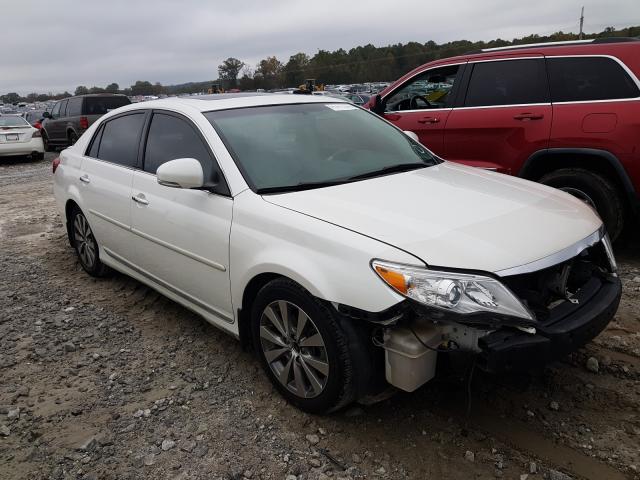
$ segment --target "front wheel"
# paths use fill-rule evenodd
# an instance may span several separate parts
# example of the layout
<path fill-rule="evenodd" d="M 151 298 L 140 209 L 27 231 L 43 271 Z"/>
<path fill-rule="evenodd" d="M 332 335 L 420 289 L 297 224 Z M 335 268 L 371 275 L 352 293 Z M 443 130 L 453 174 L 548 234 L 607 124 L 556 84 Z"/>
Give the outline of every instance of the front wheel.
<path fill-rule="evenodd" d="M 349 333 L 341 327 L 338 314 L 315 298 L 294 282 L 284 278 L 271 281 L 260 290 L 252 307 L 251 316 L 253 341 L 263 367 L 275 387 L 289 402 L 310 413 L 325 413 L 339 409 L 355 399 L 354 362 L 349 346 L 351 339 Z"/>
<path fill-rule="evenodd" d="M 55 148 L 51 145 L 49 141 L 48 136 L 44 130 L 41 130 L 41 134 L 44 148 L 45 152 L 51 152 L 55 150 Z"/>
<path fill-rule="evenodd" d="M 589 170 L 577 168 L 565 168 L 547 174 L 540 179 L 540 183 L 560 189 L 575 196 L 596 209 L 602 220 L 611 239 L 615 240 L 620 234 L 624 225 L 624 205 L 618 188 L 608 179 Z"/>

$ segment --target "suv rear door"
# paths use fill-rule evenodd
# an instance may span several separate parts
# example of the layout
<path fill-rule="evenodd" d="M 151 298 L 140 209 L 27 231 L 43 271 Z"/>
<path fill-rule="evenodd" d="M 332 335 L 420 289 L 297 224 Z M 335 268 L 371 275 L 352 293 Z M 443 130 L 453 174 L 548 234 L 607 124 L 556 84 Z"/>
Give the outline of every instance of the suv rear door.
<path fill-rule="evenodd" d="M 461 97 L 460 107 L 454 108 L 449 116 L 444 134 L 444 158 L 472 166 L 491 169 L 510 174 L 517 173 L 521 165 L 535 152 L 548 147 L 552 120 L 552 110 L 544 58 L 540 56 L 529 56 L 470 61 L 465 72 L 464 93 Z"/>
<path fill-rule="evenodd" d="M 422 71 L 411 77 L 383 99 L 385 107 L 384 118 L 403 130 L 411 131 L 417 134 L 421 143 L 438 155 L 442 155 L 444 130 L 457 90 L 457 83 L 461 76 L 464 64 L 455 64 L 443 66 L 435 66 Z"/>

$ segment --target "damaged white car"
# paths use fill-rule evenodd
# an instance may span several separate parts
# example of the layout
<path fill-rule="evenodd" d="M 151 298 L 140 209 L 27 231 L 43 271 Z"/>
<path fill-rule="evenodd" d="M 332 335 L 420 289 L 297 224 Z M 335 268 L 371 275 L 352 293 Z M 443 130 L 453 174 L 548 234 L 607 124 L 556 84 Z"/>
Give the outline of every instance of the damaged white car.
<path fill-rule="evenodd" d="M 54 162 L 54 193 L 81 266 L 91 275 L 102 276 L 110 267 L 138 279 L 254 347 L 271 381 L 290 402 L 310 412 L 329 412 L 374 392 L 383 380 L 403 390 L 413 391 L 433 378 L 439 356 L 452 349 L 475 353 L 478 366 L 492 372 L 540 364 L 582 346 L 603 330 L 615 313 L 622 293 L 612 250 L 599 218 L 590 207 L 566 193 L 520 179 L 445 162 L 397 128 L 365 110 L 333 98 L 298 95 L 222 95 L 152 101 L 123 107 L 104 116 Z"/>

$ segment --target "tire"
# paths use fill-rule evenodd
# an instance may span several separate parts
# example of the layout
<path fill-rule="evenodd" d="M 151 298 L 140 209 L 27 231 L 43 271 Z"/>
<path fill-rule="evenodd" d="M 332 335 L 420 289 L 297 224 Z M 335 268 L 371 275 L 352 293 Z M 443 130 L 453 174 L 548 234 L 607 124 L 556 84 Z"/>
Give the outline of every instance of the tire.
<path fill-rule="evenodd" d="M 354 358 L 350 343 L 359 343 L 352 332 L 342 327 L 338 313 L 315 298 L 290 279 L 280 278 L 270 282 L 260 290 L 251 308 L 251 327 L 254 346 L 264 370 L 277 390 L 292 404 L 304 411 L 319 414 L 338 410 L 356 399 L 356 374 Z M 288 322 L 283 321 L 282 307 L 287 311 Z M 305 322 L 299 332 L 300 321 Z M 287 330 L 288 336 L 283 335 L 283 330 Z M 278 323 L 271 320 L 275 316 Z"/>
<path fill-rule="evenodd" d="M 41 132 L 42 139 L 44 147 L 45 152 L 53 152 L 55 149 L 49 142 L 48 136 L 47 135 L 43 128 Z"/>
<path fill-rule="evenodd" d="M 601 218 L 611 239 L 615 240 L 621 233 L 624 225 L 624 205 L 618 189 L 610 180 L 598 174 L 588 170 L 576 168 L 568 168 L 558 170 L 545 175 L 539 181 L 544 184 L 566 191 L 594 206 Z"/>
<path fill-rule="evenodd" d="M 72 146 L 77 142 L 78 138 L 78 137 L 76 133 L 72 131 L 71 130 L 68 134 L 68 145 L 70 146 Z"/>
<path fill-rule="evenodd" d="M 76 207 L 72 211 L 69 220 L 70 237 L 72 240 L 72 244 L 77 254 L 82 268 L 90 275 L 96 277 L 102 277 L 108 274 L 109 268 L 100 261 L 98 243 L 94 236 L 88 221 L 80 209 Z"/>

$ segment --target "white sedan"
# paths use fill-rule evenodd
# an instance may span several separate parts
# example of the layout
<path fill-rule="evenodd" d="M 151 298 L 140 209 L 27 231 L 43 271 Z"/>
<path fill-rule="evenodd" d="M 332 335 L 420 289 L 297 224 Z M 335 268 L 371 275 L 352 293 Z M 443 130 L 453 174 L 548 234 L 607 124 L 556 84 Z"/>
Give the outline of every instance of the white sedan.
<path fill-rule="evenodd" d="M 54 190 L 61 217 L 84 270 L 94 276 L 104 275 L 110 267 L 133 277 L 183 305 L 255 349 L 268 377 L 287 400 L 309 412 L 329 412 L 390 385 L 412 392 L 434 376 L 438 357 L 457 351 L 470 352 L 479 368 L 495 372 L 540 364 L 580 347 L 598 334 L 615 314 L 622 293 L 615 262 L 602 222 L 590 207 L 564 192 L 524 180 L 442 161 L 409 135 L 371 113 L 346 102 L 323 96 L 252 94 L 158 100 L 119 108 L 101 118 L 54 162 Z"/>
<path fill-rule="evenodd" d="M 23 118 L 17 115 L 0 115 L 0 156 L 15 156 L 24 155 L 29 156 L 34 159 L 40 159 L 44 158 L 44 148 L 40 131 L 32 126 Z"/>

